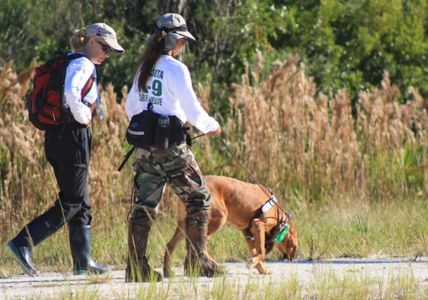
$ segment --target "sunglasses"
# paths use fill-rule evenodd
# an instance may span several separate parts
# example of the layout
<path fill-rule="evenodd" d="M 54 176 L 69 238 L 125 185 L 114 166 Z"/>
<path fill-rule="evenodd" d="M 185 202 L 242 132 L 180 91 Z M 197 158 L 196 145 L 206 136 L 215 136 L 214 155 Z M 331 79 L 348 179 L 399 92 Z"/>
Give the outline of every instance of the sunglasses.
<path fill-rule="evenodd" d="M 108 54 L 112 52 L 112 48 L 111 47 L 104 44 L 98 41 L 96 41 L 101 47 L 103 52 L 106 54 Z"/>

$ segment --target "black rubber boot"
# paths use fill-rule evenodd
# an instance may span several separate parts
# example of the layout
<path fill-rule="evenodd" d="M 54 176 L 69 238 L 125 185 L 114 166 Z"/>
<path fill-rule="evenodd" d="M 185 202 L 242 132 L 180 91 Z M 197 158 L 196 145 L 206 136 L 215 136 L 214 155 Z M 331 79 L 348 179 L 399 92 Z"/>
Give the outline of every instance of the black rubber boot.
<path fill-rule="evenodd" d="M 19 247 L 15 246 L 14 242 L 10 240 L 7 244 L 7 247 L 10 253 L 14 256 L 16 260 L 20 265 L 26 274 L 33 277 L 37 275 L 37 272 L 32 263 L 32 254 L 31 247 L 27 247 L 25 246 Z"/>
<path fill-rule="evenodd" d="M 108 272 L 109 270 L 107 267 L 96 263 L 92 258 L 90 254 L 91 234 L 91 225 L 83 225 L 78 226 L 74 225 L 69 225 L 69 238 L 70 246 L 73 262 L 73 275 L 85 275 L 89 273 L 98 274 L 102 274 Z"/>
<path fill-rule="evenodd" d="M 45 213 L 37 217 L 21 230 L 16 237 L 7 243 L 7 247 L 10 252 L 23 269 L 26 274 L 30 276 L 35 276 L 37 272 L 32 263 L 32 252 L 33 248 L 55 232 L 65 223 L 61 220 L 55 221 L 51 218 L 48 212 Z"/>
<path fill-rule="evenodd" d="M 125 281 L 128 282 L 155 281 L 162 281 L 162 276 L 159 272 L 155 271 L 150 267 L 146 254 L 147 244 L 152 223 L 152 220 L 145 216 L 144 218 L 135 220 L 131 219 L 129 222 L 128 239 L 128 247 L 129 251 L 125 276 Z"/>

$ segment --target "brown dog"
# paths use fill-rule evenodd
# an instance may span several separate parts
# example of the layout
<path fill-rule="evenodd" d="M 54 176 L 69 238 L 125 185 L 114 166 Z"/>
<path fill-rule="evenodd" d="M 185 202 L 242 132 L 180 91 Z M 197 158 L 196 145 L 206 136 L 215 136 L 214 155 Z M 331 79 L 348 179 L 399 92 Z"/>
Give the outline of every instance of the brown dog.
<path fill-rule="evenodd" d="M 278 224 L 279 222 L 288 220 L 288 216 L 275 204 L 267 211 L 258 217 L 253 219 L 256 212 L 265 204 L 269 197 L 260 186 L 240 181 L 229 177 L 217 176 L 205 176 L 207 187 L 212 196 L 212 208 L 209 219 L 208 232 L 208 236 L 212 235 L 220 229 L 227 221 L 243 232 L 252 257 L 248 262 L 248 267 L 255 267 L 260 274 L 269 274 L 270 272 L 262 263 L 267 254 L 274 246 L 273 238 L 266 242 L 267 237 L 272 237 L 271 232 Z M 185 206 L 183 202 L 179 200 L 177 212 L 177 226 L 174 235 L 168 244 L 164 256 L 164 264 L 163 266 L 164 276 L 167 277 L 171 275 L 170 263 L 170 257 L 180 241 L 185 237 L 185 221 L 186 215 Z M 297 234 L 294 223 L 289 219 L 289 231 L 283 241 L 274 245 L 283 253 L 283 259 L 287 259 L 291 261 L 296 255 L 297 243 Z M 246 237 L 251 233 L 253 238 Z M 252 232 L 247 231 L 247 227 Z"/>

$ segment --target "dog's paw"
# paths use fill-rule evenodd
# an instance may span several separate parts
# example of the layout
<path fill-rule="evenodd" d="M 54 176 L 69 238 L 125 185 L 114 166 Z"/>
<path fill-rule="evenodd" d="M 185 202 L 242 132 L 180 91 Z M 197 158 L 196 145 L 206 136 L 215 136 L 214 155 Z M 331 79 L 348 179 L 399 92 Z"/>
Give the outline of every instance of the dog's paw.
<path fill-rule="evenodd" d="M 255 267 L 256 263 L 254 262 L 254 258 L 249 258 L 251 259 L 246 260 L 246 267 L 249 269 Z"/>
<path fill-rule="evenodd" d="M 269 268 L 265 267 L 263 263 L 261 262 L 259 262 L 259 263 L 255 265 L 255 267 L 259 273 L 259 274 L 263 275 L 267 275 L 272 274 L 271 270 Z"/>

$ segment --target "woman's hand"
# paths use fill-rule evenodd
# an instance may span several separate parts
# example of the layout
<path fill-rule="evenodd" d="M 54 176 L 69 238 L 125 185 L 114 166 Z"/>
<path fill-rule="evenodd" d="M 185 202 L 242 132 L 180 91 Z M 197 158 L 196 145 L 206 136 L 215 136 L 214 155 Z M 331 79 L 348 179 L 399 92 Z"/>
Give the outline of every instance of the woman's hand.
<path fill-rule="evenodd" d="M 220 137 L 220 136 L 222 132 L 221 127 L 218 127 L 216 130 L 208 132 L 207 135 L 209 136 L 216 137 Z"/>

